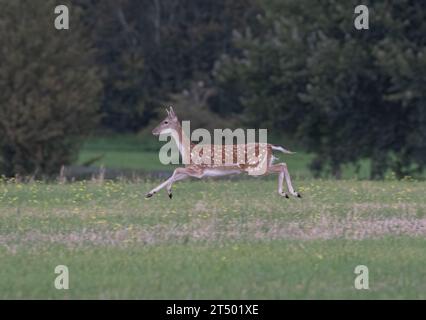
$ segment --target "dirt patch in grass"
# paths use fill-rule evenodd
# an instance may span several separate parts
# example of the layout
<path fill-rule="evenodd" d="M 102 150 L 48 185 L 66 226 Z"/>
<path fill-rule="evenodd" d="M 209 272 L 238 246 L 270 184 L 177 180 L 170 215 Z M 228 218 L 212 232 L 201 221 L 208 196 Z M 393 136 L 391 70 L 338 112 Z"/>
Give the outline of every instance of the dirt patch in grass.
<path fill-rule="evenodd" d="M 126 246 L 134 244 L 149 245 L 164 243 L 174 243 L 205 242 L 210 243 L 228 241 L 265 241 L 286 239 L 291 240 L 306 240 L 349 239 L 354 240 L 371 239 L 392 236 L 426 237 L 426 218 L 419 219 L 412 217 L 403 218 L 397 217 L 376 219 L 378 218 L 366 219 L 357 217 L 335 218 L 322 217 L 303 221 L 286 221 L 255 219 L 250 219 L 246 221 L 236 220 L 223 221 L 215 219 L 195 219 L 188 223 L 174 224 L 160 224 L 153 226 L 142 226 L 122 227 L 111 230 L 106 226 L 102 228 L 89 228 L 65 233 L 42 233 L 38 231 L 19 233 L 12 233 L 0 235 L 0 245 L 13 251 L 21 246 L 34 246 L 52 244 L 62 244 L 70 247 L 91 246 Z"/>

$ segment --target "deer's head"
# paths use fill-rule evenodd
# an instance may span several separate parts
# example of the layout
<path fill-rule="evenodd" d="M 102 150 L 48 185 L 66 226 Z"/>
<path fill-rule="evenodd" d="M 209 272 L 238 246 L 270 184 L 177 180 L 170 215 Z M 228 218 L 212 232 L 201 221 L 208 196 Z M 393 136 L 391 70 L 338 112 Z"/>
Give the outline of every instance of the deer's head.
<path fill-rule="evenodd" d="M 161 121 L 159 125 L 152 130 L 152 134 L 157 136 L 161 134 L 166 134 L 170 133 L 174 130 L 176 131 L 179 127 L 179 122 L 177 117 L 172 107 L 168 110 L 166 108 L 167 116 L 163 121 Z"/>

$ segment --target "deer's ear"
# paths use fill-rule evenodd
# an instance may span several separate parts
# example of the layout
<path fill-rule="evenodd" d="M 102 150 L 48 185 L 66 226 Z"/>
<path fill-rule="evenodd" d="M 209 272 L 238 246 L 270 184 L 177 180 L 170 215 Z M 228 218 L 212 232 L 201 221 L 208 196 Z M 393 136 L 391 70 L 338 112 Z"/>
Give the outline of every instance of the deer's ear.
<path fill-rule="evenodd" d="M 177 118 L 175 113 L 173 109 L 174 108 L 170 106 L 170 110 L 169 113 L 170 117 L 175 118 Z"/>

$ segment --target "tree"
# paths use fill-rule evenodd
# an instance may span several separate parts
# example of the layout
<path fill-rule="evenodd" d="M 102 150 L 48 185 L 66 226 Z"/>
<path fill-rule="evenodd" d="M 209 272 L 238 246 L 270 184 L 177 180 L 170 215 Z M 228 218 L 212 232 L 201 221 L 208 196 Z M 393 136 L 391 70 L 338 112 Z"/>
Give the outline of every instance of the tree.
<path fill-rule="evenodd" d="M 371 177 L 380 179 L 389 167 L 400 177 L 421 171 L 426 163 L 426 116 L 424 86 L 426 78 L 426 65 L 425 39 L 421 36 L 426 30 L 425 4 L 409 0 L 366 3 L 375 17 L 370 19 L 370 30 L 359 31 L 354 28 L 354 9 L 359 2 L 329 0 L 316 3 L 306 0 L 292 1 L 265 1 L 259 29 L 239 35 L 236 39 L 236 45 L 240 48 L 239 55 L 227 56 L 221 60 L 216 69 L 216 81 L 227 96 L 236 96 L 234 110 L 244 110 L 252 123 L 278 128 L 298 138 L 308 150 L 316 155 L 311 167 L 318 174 L 327 170 L 337 177 L 340 177 L 341 165 L 349 163 L 358 164 L 362 158 L 370 158 L 372 162 Z"/>
<path fill-rule="evenodd" d="M 232 33 L 234 29 L 243 30 L 254 17 L 257 7 L 254 0 L 239 0 L 229 1 L 225 0 L 209 1 L 175 0 L 164 1 L 154 0 L 133 1 L 129 0 L 77 0 L 85 9 L 85 20 L 91 24 L 92 37 L 98 49 L 98 62 L 106 72 L 104 79 L 105 94 L 102 102 L 103 126 L 118 131 L 136 131 L 144 127 L 155 114 L 158 108 L 162 108 L 172 97 L 191 87 L 192 83 L 202 80 L 208 85 L 214 64 L 222 53 L 230 53 L 234 48 L 232 44 Z"/>
<path fill-rule="evenodd" d="M 0 0 L 0 83 L 0 140 L 1 172 L 7 176 L 34 174 L 38 176 L 57 173 L 61 165 L 70 164 L 80 143 L 80 138 L 92 130 L 98 120 L 99 98 L 101 87 L 98 68 L 95 67 L 94 50 L 86 35 L 87 31 L 79 19 L 81 12 L 80 8 L 67 3 L 71 17 L 69 30 L 55 30 L 54 25 L 56 1 L 50 0 L 42 1 L 18 0 L 14 1 Z"/>
<path fill-rule="evenodd" d="M 146 124 L 151 116 L 150 105 L 149 87 L 145 80 L 146 62 L 144 56 L 144 49 L 147 45 L 137 28 L 138 24 L 146 22 L 146 12 L 143 1 L 115 0 L 95 0 L 89 2 L 85 0 L 74 0 L 83 8 L 82 17 L 89 28 L 91 38 L 97 50 L 96 55 L 97 64 L 103 71 L 102 79 L 104 91 L 101 103 L 101 125 L 119 132 L 137 130 Z M 143 28 L 144 33 L 148 31 Z"/>

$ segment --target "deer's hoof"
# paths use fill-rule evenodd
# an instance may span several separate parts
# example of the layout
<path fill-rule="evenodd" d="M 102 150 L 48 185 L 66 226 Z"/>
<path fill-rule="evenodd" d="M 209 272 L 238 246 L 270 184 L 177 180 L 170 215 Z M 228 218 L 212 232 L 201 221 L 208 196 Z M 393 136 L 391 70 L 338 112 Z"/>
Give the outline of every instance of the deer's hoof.
<path fill-rule="evenodd" d="M 153 193 L 147 193 L 145 196 L 146 199 L 151 198 L 153 195 Z"/>
<path fill-rule="evenodd" d="M 173 196 L 172 193 L 169 193 L 168 195 L 171 200 Z"/>
<path fill-rule="evenodd" d="M 281 195 L 281 196 L 286 198 L 289 199 L 289 195 L 288 197 L 287 193 L 283 192 L 279 194 Z"/>
<path fill-rule="evenodd" d="M 302 198 L 301 194 L 297 192 L 296 195 L 298 198 Z"/>

